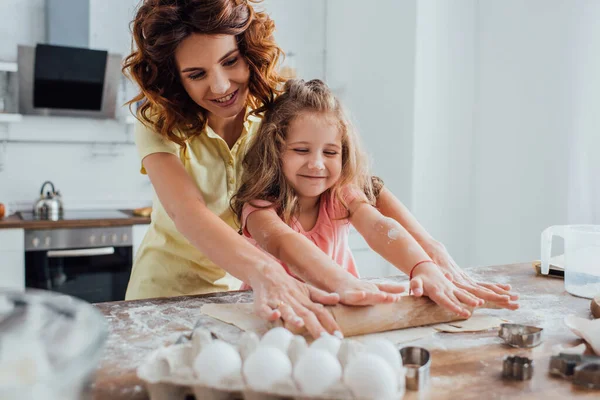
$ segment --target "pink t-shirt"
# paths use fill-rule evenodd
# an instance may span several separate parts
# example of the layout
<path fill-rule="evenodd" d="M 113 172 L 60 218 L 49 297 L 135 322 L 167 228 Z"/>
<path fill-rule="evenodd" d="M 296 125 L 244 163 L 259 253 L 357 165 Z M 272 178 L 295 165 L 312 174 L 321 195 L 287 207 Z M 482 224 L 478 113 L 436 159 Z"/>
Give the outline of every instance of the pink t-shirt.
<path fill-rule="evenodd" d="M 347 218 L 346 208 L 328 192 L 321 196 L 318 216 L 315 226 L 306 232 L 294 216 L 290 226 L 293 230 L 305 236 L 339 265 L 355 276 L 359 277 L 351 251 L 348 244 L 350 224 Z M 252 212 L 265 209 L 246 203 L 243 208 L 241 221 L 243 234 L 250 242 L 280 263 L 289 275 L 301 280 L 293 274 L 285 263 L 278 260 L 263 249 L 259 245 L 251 236 L 246 227 L 247 218 Z M 342 191 L 342 195 L 347 205 L 362 194 L 356 190 L 349 189 Z M 273 203 L 263 200 L 255 200 L 250 203 L 260 206 L 267 207 Z M 245 283 L 240 288 L 246 290 L 251 287 Z M 273 208 L 267 208 L 268 212 L 277 213 Z"/>

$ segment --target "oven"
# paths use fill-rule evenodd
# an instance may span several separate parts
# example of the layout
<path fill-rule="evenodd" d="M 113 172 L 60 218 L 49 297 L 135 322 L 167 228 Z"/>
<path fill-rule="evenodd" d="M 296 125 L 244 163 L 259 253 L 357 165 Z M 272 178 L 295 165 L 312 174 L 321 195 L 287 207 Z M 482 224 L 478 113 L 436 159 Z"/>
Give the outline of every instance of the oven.
<path fill-rule="evenodd" d="M 54 291 L 80 298 L 91 303 L 124 300 L 132 265 L 132 226 L 127 226 L 30 230 L 25 231 L 25 266 L 26 286 Z"/>

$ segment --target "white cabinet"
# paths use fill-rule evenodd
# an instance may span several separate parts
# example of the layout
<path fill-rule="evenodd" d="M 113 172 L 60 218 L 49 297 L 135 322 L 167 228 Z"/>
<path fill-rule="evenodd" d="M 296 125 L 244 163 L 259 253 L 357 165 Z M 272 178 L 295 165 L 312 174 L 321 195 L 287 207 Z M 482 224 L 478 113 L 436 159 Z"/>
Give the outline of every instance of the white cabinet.
<path fill-rule="evenodd" d="M 378 254 L 370 248 L 364 239 L 355 229 L 351 228 L 349 238 L 349 246 L 353 255 L 361 278 L 374 277 L 385 277 L 385 276 L 401 274 L 401 272 L 394 267 Z"/>
<path fill-rule="evenodd" d="M 23 290 L 25 287 L 25 273 L 24 240 L 24 229 L 0 229 L 0 287 Z"/>
<path fill-rule="evenodd" d="M 135 259 L 138 250 L 145 235 L 148 230 L 149 226 L 149 224 L 140 224 L 138 225 L 133 225 L 132 230 L 133 253 L 133 259 Z"/>

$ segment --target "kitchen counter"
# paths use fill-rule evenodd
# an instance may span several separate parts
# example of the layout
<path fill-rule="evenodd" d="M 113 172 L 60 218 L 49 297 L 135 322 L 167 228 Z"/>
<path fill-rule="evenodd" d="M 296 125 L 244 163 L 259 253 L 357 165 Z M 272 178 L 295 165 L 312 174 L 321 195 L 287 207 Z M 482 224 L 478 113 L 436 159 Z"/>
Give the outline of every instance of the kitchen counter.
<path fill-rule="evenodd" d="M 507 398 L 598 398 L 600 391 L 588 391 L 575 388 L 570 382 L 548 375 L 548 362 L 555 345 L 573 346 L 581 342 L 561 322 L 565 316 L 571 314 L 590 318 L 590 301 L 572 296 L 565 292 L 563 280 L 537 276 L 529 263 L 471 269 L 470 273 L 478 279 L 510 284 L 521 295 L 520 310 L 480 310 L 482 312 L 519 323 L 544 327 L 544 343 L 533 349 L 515 349 L 507 346 L 497 336 L 497 330 L 475 333 L 437 333 L 431 338 L 422 339 L 410 344 L 425 347 L 432 351 L 431 381 L 428 392 L 407 392 L 404 399 Z M 190 332 L 198 320 L 202 317 L 202 324 L 225 340 L 236 343 L 242 332 L 236 327 L 200 314 L 201 304 L 216 303 L 250 302 L 252 298 L 252 292 L 227 292 L 207 295 L 96 304 L 98 308 L 106 317 L 111 329 L 106 348 L 94 381 L 89 388 L 92 398 L 97 400 L 114 399 L 131 400 L 148 398 L 143 382 L 136 376 L 136 368 L 157 347 L 175 342 L 181 334 Z M 505 355 L 527 355 L 535 360 L 534 379 L 525 382 L 507 381 L 501 379 L 502 361 Z M 389 278 L 400 281 L 406 280 L 405 275 Z"/>
<path fill-rule="evenodd" d="M 130 216 L 129 218 L 113 219 L 100 219 L 78 220 L 68 220 L 50 221 L 46 220 L 34 221 L 23 221 L 18 215 L 14 214 L 7 216 L 0 220 L 0 229 L 17 228 L 29 230 L 38 229 L 82 228 L 91 227 L 101 227 L 126 226 L 140 224 L 150 224 L 150 217 L 142 217 L 133 215 L 133 210 L 118 210 Z"/>

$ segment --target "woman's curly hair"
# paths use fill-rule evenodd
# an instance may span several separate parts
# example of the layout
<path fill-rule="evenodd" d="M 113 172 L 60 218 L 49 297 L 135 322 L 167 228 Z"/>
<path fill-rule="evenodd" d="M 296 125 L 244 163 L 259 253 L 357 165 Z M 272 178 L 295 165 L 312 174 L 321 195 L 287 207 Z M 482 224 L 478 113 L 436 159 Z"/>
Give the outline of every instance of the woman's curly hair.
<path fill-rule="evenodd" d="M 127 103 L 130 107 L 137 102 L 141 103 L 137 113 L 138 118 L 165 138 L 183 146 L 186 140 L 201 133 L 206 126 L 207 112 L 191 99 L 183 87 L 177 69 L 174 56 L 177 46 L 191 34 L 224 35 L 235 35 L 240 52 L 247 62 L 250 71 L 248 104 L 256 113 L 261 112 L 264 106 L 272 102 L 283 81 L 277 71 L 277 65 L 283 54 L 273 38 L 274 22 L 265 12 L 256 12 L 250 2 L 258 3 L 262 0 L 144 0 L 132 22 L 132 31 L 135 48 L 125 59 L 123 70 L 140 86 L 141 92 Z"/>

